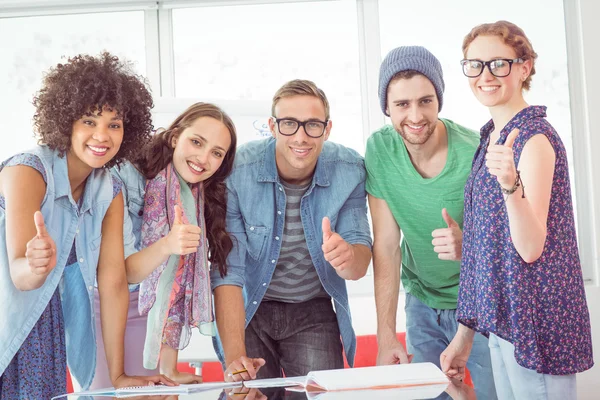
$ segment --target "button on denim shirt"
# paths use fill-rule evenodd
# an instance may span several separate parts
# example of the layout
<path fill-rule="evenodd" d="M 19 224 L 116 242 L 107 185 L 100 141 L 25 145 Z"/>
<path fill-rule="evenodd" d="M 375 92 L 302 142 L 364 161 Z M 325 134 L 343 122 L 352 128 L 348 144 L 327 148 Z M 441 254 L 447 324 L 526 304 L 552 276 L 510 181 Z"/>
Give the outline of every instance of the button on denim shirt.
<path fill-rule="evenodd" d="M 222 279 L 217 269 L 210 272 L 213 289 L 222 285 L 235 285 L 243 288 L 247 326 L 258 308 L 266 292 L 277 263 L 281 249 L 285 218 L 286 195 L 279 178 L 275 160 L 275 138 L 249 142 L 238 149 L 233 171 L 227 182 L 228 193 L 227 206 L 227 230 L 234 238 L 234 246 L 227 260 L 228 274 Z M 332 230 L 350 244 L 361 244 L 371 248 L 371 238 L 367 215 L 365 183 L 366 174 L 363 158 L 355 151 L 331 142 L 325 142 L 317 163 L 312 181 L 301 201 L 301 218 L 310 255 L 324 289 L 333 298 L 341 337 L 349 364 L 353 366 L 356 344 L 355 334 L 352 326 L 345 281 L 325 259 L 322 250 L 322 219 L 326 216 L 330 218 Z M 215 348 L 218 356 L 223 362 L 223 351 L 217 337 Z"/>
<path fill-rule="evenodd" d="M 6 244 L 6 220 L 5 209 L 0 209 L 0 374 L 3 373 L 39 319 L 59 285 L 65 325 L 66 346 L 69 369 L 83 388 L 89 387 L 94 375 L 96 360 L 96 348 L 93 297 L 101 239 L 102 221 L 113 199 L 113 185 L 110 171 L 96 168 L 87 179 L 80 210 L 72 198 L 66 159 L 43 145 L 25 153 L 34 154 L 40 158 L 47 175 L 46 192 L 41 207 L 47 230 L 56 244 L 57 254 L 57 264 L 40 288 L 28 291 L 21 291 L 16 288 L 10 276 L 8 254 Z M 78 264 L 64 269 L 74 241 Z M 5 166 L 1 163 L 0 170 Z"/>

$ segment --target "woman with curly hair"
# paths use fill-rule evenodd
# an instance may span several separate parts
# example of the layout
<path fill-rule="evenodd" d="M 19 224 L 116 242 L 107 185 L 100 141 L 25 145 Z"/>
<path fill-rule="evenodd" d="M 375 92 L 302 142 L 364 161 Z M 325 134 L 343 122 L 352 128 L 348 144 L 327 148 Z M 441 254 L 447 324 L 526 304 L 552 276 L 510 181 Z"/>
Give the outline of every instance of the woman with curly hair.
<path fill-rule="evenodd" d="M 465 188 L 464 229 L 457 316 L 460 327 L 456 336 L 441 356 L 442 369 L 450 375 L 462 377 L 476 331 L 488 336 L 495 385 L 500 399 L 576 399 L 576 374 L 592 367 L 593 359 L 590 323 L 578 250 L 566 151 L 559 135 L 546 119 L 546 106 L 528 106 L 522 93 L 529 89 L 537 55 L 522 29 L 506 20 L 474 27 L 463 41 L 463 71 L 477 100 L 489 109 L 492 118 L 481 130 L 481 138 Z"/>
<path fill-rule="evenodd" d="M 146 316 L 146 339 L 143 352 L 143 366 L 149 369 L 160 367 L 160 372 L 180 383 L 200 382 L 202 377 L 177 371 L 177 352 L 188 345 L 192 328 L 197 327 L 202 334 L 213 335 L 212 295 L 209 277 L 209 265 L 226 275 L 226 259 L 234 244 L 225 229 L 226 205 L 226 187 L 224 181 L 232 170 L 236 147 L 236 129 L 230 117 L 217 106 L 206 103 L 196 103 L 183 112 L 167 129 L 153 136 L 152 141 L 133 163 L 127 163 L 114 169 L 126 186 L 129 221 L 125 223 L 125 249 L 127 277 L 131 283 L 141 282 L 139 296 L 132 293 L 131 303 L 137 303 L 141 315 Z M 138 317 L 130 324 L 139 326 L 142 319 Z M 142 356 L 137 360 L 130 360 L 142 364 Z"/>
<path fill-rule="evenodd" d="M 123 343 L 128 299 L 127 280 L 123 255 L 123 199 L 120 182 L 112 177 L 109 167 L 133 155 L 138 147 L 149 139 L 151 128 L 150 112 L 153 102 L 144 82 L 132 72 L 130 66 L 106 52 L 97 57 L 79 55 L 51 69 L 34 101 L 36 109 L 34 120 L 39 142 L 37 147 L 14 156 L 0 164 L 0 334 L 0 399 L 30 398 L 47 399 L 66 392 L 66 365 L 81 386 L 86 389 L 92 381 L 96 360 L 93 296 L 96 281 L 100 292 L 102 327 L 112 386 L 118 387 L 144 385 L 159 382 L 172 385 L 172 381 L 162 376 L 140 377 L 126 375 L 123 363 L 124 347 Z"/>

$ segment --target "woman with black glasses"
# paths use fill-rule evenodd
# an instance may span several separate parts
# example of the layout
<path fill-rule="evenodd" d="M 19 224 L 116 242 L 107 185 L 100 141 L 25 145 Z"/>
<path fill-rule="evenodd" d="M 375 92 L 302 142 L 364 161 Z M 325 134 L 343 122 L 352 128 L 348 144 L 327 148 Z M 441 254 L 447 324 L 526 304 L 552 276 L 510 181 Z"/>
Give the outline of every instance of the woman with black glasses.
<path fill-rule="evenodd" d="M 448 375 L 459 377 L 463 374 L 475 331 L 488 335 L 495 383 L 499 399 L 576 399 L 576 373 L 589 369 L 593 364 L 590 325 L 577 244 L 566 152 L 560 137 L 546 119 L 546 106 L 528 106 L 522 92 L 529 90 L 537 56 L 524 32 L 512 23 L 500 21 L 475 27 L 465 38 L 463 44 L 463 71 L 476 98 L 489 109 L 492 118 L 481 130 L 481 142 L 475 154 L 471 174 L 466 183 L 462 258 L 457 317 L 462 327 L 441 357 L 441 366 Z"/>

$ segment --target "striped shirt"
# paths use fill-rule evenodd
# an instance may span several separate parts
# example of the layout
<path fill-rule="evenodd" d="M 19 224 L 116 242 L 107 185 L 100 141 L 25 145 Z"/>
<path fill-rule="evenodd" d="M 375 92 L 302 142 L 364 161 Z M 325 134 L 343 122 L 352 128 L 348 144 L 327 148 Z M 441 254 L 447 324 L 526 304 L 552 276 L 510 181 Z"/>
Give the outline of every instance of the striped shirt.
<path fill-rule="evenodd" d="M 295 303 L 304 302 L 317 297 L 329 297 L 320 281 L 310 256 L 307 246 L 300 213 L 301 199 L 310 185 L 300 186 L 281 181 L 285 190 L 286 198 L 285 220 L 280 255 L 269 286 L 263 300 L 279 301 L 289 303 Z"/>

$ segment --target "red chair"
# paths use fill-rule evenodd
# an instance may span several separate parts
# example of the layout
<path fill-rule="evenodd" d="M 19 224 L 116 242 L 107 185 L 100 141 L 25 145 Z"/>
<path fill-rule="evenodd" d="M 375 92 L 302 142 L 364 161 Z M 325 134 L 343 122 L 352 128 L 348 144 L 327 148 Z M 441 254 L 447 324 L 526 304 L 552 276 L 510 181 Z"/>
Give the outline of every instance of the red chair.
<path fill-rule="evenodd" d="M 67 380 L 67 393 L 72 393 L 74 392 L 73 387 L 72 380 L 69 369 L 67 368 L 66 376 Z"/>
<path fill-rule="evenodd" d="M 204 382 L 220 382 L 224 381 L 224 376 L 221 363 L 219 362 L 205 362 L 202 366 L 202 374 Z"/>
<path fill-rule="evenodd" d="M 220 382 L 224 381 L 224 376 L 222 368 L 221 363 L 217 361 L 207 361 L 197 364 L 201 364 L 201 375 L 203 379 L 203 382 Z M 178 362 L 178 370 L 182 372 L 197 373 L 197 370 L 194 364 L 197 363 L 182 362 Z"/>

